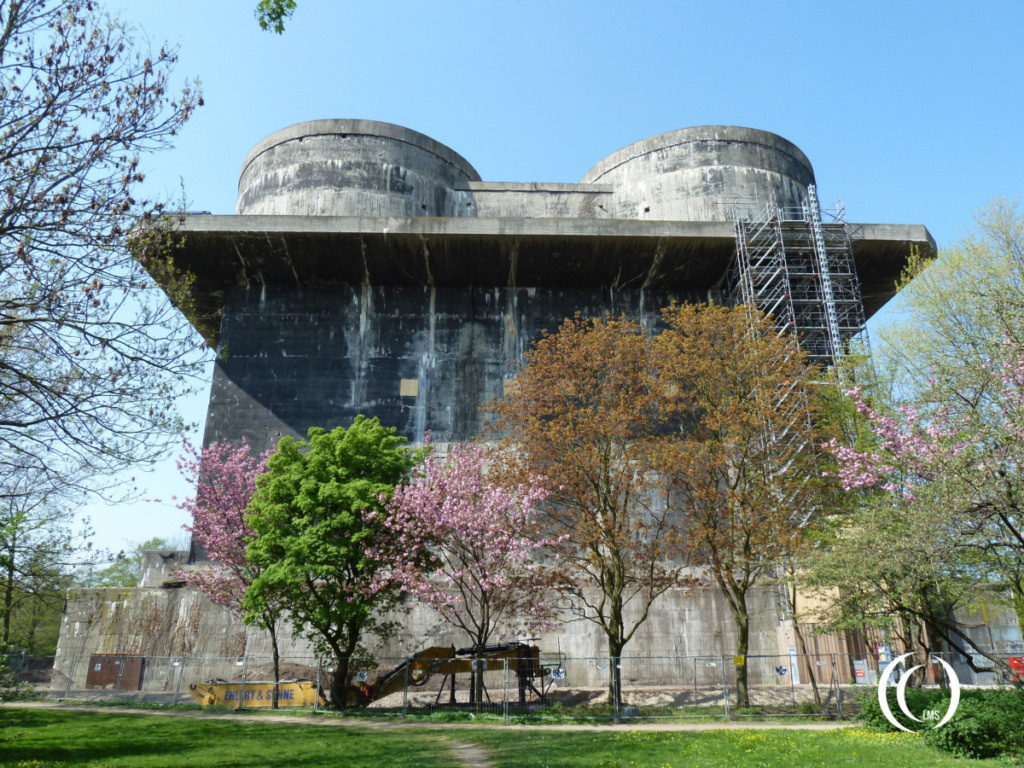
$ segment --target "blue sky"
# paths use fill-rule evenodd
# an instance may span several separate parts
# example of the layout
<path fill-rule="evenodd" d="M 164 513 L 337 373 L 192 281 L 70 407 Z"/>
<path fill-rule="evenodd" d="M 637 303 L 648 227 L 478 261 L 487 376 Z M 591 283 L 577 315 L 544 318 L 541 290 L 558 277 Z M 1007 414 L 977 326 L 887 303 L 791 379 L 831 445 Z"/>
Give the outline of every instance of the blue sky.
<path fill-rule="evenodd" d="M 397 123 L 429 135 L 464 156 L 487 181 L 576 182 L 597 162 L 626 144 L 675 128 L 708 124 L 740 125 L 772 131 L 797 144 L 812 161 L 824 205 L 842 197 L 851 221 L 925 224 L 942 246 L 970 228 L 974 211 L 996 195 L 1014 198 L 1024 193 L 1024 3 L 1020 2 L 648 2 L 357 2 L 302 0 L 282 37 L 260 31 L 252 16 L 256 0 L 116 0 L 109 6 L 144 31 L 154 49 L 166 42 L 181 46 L 177 76 L 200 78 L 206 104 L 186 127 L 173 150 L 147 159 L 149 192 L 178 198 L 183 184 L 190 209 L 233 214 L 240 165 L 251 147 L 269 133 L 294 123 L 317 118 L 363 118 Z M 89 507 L 99 546 L 117 549 L 154 535 L 175 536 L 185 520 L 169 498 L 187 492 L 170 461 L 154 473 L 135 475 L 144 496 L 163 498 L 165 503 Z M 205 393 L 183 405 L 192 418 L 203 418 Z"/>

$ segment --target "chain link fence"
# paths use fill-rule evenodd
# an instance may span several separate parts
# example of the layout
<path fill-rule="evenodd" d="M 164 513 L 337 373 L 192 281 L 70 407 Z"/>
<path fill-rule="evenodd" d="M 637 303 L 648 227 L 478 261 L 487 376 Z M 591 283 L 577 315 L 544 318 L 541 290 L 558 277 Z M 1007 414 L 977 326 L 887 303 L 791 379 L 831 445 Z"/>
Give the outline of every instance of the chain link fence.
<path fill-rule="evenodd" d="M 511 644 L 497 651 L 476 654 L 472 651 L 395 659 L 379 659 L 371 664 L 351 662 L 345 704 L 371 715 L 425 715 L 438 712 L 487 713 L 508 719 L 525 714 L 600 720 L 674 718 L 847 717 L 857 712 L 860 700 L 871 696 L 892 654 L 820 654 L 816 655 L 698 656 L 571 658 Z M 273 661 L 268 657 L 172 657 L 101 654 L 60 657 L 55 667 L 53 657 L 31 657 L 15 654 L 8 657 L 13 684 L 52 699 L 215 704 L 241 709 L 271 706 L 274 686 Z M 280 660 L 279 705 L 318 709 L 328 706 L 335 663 L 327 659 L 285 657 Z M 961 685 L 994 686 L 1024 679 L 1024 653 L 993 653 L 1011 666 L 1010 674 L 981 656 L 972 657 L 976 670 L 959 653 L 917 660 L 923 685 L 949 685 L 949 676 L 937 659 L 949 661 Z M 741 706 L 738 683 L 745 671 L 748 700 Z M 609 694 L 621 686 L 620 696 Z"/>
<path fill-rule="evenodd" d="M 50 688 L 55 656 L 39 656 L 22 653 L 9 653 L 0 655 L 0 686 L 5 694 L 12 694 L 16 697 L 28 692 Z"/>

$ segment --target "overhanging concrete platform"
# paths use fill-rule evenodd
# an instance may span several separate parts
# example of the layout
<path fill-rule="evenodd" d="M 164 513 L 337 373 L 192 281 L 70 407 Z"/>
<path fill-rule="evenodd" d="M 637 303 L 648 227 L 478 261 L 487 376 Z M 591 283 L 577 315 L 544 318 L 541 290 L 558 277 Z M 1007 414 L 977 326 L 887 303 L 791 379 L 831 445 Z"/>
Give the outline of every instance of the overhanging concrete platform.
<path fill-rule="evenodd" d="M 655 288 L 711 289 L 727 269 L 735 249 L 734 225 L 729 222 L 693 222 L 592 219 L 187 215 L 177 228 L 186 237 L 177 262 L 195 275 L 194 295 L 202 311 L 215 313 L 222 308 L 224 287 L 236 285 L 402 285 L 534 287 L 599 287 L 611 290 Z M 894 284 L 914 247 L 929 255 L 936 251 L 935 241 L 923 225 L 848 224 L 867 316 L 871 316 L 895 293 Z"/>

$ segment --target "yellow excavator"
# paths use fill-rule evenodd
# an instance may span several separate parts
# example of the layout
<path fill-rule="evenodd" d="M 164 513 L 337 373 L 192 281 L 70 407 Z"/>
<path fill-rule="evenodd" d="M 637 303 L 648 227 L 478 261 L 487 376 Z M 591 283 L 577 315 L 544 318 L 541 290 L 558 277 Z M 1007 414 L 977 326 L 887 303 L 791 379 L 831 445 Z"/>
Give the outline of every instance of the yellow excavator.
<path fill-rule="evenodd" d="M 394 668 L 380 675 L 371 682 L 359 683 L 353 692 L 348 705 L 366 706 L 391 694 L 400 692 L 407 686 L 411 688 L 424 686 L 431 677 L 440 674 L 446 676 L 437 695 L 438 702 L 447 683 L 449 687 L 449 704 L 456 704 L 456 675 L 497 668 L 492 662 L 509 662 L 509 671 L 516 675 L 520 704 L 525 704 L 527 691 L 531 690 L 543 700 L 544 678 L 551 674 L 551 670 L 541 663 L 539 647 L 518 643 L 506 643 L 478 648 L 457 649 L 453 646 L 437 646 L 425 648 Z"/>

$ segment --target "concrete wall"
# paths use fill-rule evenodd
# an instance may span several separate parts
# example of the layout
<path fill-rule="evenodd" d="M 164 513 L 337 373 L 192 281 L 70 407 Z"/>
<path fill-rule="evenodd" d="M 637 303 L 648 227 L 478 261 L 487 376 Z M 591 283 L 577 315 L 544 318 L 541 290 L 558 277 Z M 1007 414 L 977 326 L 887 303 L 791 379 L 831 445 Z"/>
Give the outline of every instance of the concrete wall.
<path fill-rule="evenodd" d="M 189 588 L 119 589 L 71 590 L 58 644 L 55 688 L 66 684 L 70 673 L 76 685 L 84 683 L 84 659 L 93 654 L 119 654 L 161 657 L 204 657 L 221 660 L 203 668 L 207 677 L 232 675 L 234 660 L 241 656 L 270 657 L 271 647 L 266 631 L 244 625 L 238 617 Z M 735 631 L 727 606 L 716 589 L 672 590 L 658 599 L 650 617 L 627 648 L 627 656 L 648 658 L 643 665 L 632 665 L 627 684 L 642 685 L 673 679 L 679 656 L 732 656 L 735 646 Z M 468 646 L 468 637 L 451 629 L 435 612 L 418 604 L 394 615 L 401 628 L 398 634 L 384 644 L 368 636 L 366 644 L 382 667 L 392 666 L 425 646 Z M 588 622 L 568 622 L 568 614 L 561 626 L 529 642 L 538 644 L 543 652 L 578 661 L 607 659 L 607 648 L 600 630 Z M 759 589 L 752 600 L 751 654 L 775 655 L 786 652 L 779 648 L 779 618 L 771 593 Z M 294 636 L 286 622 L 281 631 L 280 647 L 282 658 L 311 659 L 315 652 L 307 638 Z M 574 672 L 575 685 L 601 686 L 607 673 L 588 663 Z M 517 639 L 510 633 L 491 638 L 493 642 Z M 74 674 L 70 665 L 78 657 Z"/>
<path fill-rule="evenodd" d="M 240 176 L 237 212 L 241 214 L 328 215 L 339 216 L 458 216 L 461 201 L 452 188 L 480 178 L 472 166 L 456 153 L 422 134 L 393 124 L 356 120 L 321 120 L 297 124 L 268 136 L 249 153 Z"/>
<path fill-rule="evenodd" d="M 470 182 L 465 189 L 459 190 L 463 204 L 459 207 L 460 215 L 484 218 L 546 218 L 607 219 L 612 218 L 614 209 L 614 186 L 605 184 L 562 184 Z"/>
<path fill-rule="evenodd" d="M 266 631 L 244 625 L 237 616 L 213 604 L 193 588 L 160 588 L 76 590 L 69 591 L 53 675 L 53 690 L 84 688 L 89 655 L 116 654 L 153 657 L 146 663 L 147 691 L 172 690 L 177 676 L 173 664 L 188 656 L 185 684 L 215 677 L 234 679 L 240 675 L 239 660 L 247 656 L 250 678 L 268 675 L 271 644 Z M 735 650 L 736 632 L 728 607 L 718 589 L 706 586 L 689 591 L 673 590 L 657 599 L 648 619 L 627 647 L 623 669 L 624 685 L 631 687 L 656 686 L 687 688 L 694 680 L 714 688 L 722 673 L 734 675 L 728 659 Z M 599 688 L 607 683 L 607 647 L 597 626 L 565 616 L 560 626 L 531 639 L 548 659 L 560 655 L 570 688 Z M 795 642 L 790 621 L 782 619 L 773 589 L 754 589 L 750 601 L 751 621 L 750 655 L 771 658 L 748 660 L 752 685 L 789 685 L 789 679 L 776 679 L 775 665 L 797 666 L 788 653 Z M 393 614 L 401 630 L 385 643 L 368 636 L 365 641 L 379 668 L 390 668 L 422 648 L 433 646 L 468 646 L 466 635 L 456 632 L 433 611 L 417 604 Z M 987 646 L 989 625 L 1000 654 L 1024 653 L 1019 625 L 1013 612 L 993 601 L 984 610 L 986 618 L 963 611 L 956 613 L 963 625 L 982 622 L 968 631 L 981 643 Z M 872 641 L 862 637 L 856 644 L 842 635 L 808 635 L 809 651 L 828 661 L 835 654 L 839 681 L 846 683 L 853 675 L 852 661 L 859 658 L 877 670 Z M 285 621 L 278 636 L 286 676 L 312 677 L 315 652 L 308 638 L 296 635 Z M 962 684 L 991 685 L 999 682 L 993 673 L 975 673 L 957 657 L 953 665 Z M 829 668 L 814 666 L 820 681 L 831 679 Z M 518 639 L 508 632 L 492 637 L 493 642 Z M 807 661 L 800 661 L 802 680 L 806 683 Z M 986 666 L 980 655 L 975 662 Z"/>
<path fill-rule="evenodd" d="M 795 145 L 779 136 L 764 131 L 728 126 L 702 126 L 672 131 L 631 144 L 601 161 L 583 177 L 583 183 L 609 184 L 615 187 L 615 218 L 702 221 L 729 221 L 729 204 L 735 201 L 760 200 L 762 206 L 773 192 L 782 207 L 799 207 L 806 197 L 808 185 L 815 181 L 810 161 Z M 756 213 L 756 204 L 749 213 Z"/>
<path fill-rule="evenodd" d="M 237 213 L 244 215 L 273 215 L 624 219 L 628 220 L 727 221 L 731 201 L 754 199 L 764 203 L 773 192 L 782 206 L 800 206 L 814 177 L 809 160 L 794 144 L 770 132 L 729 126 L 702 126 L 667 132 L 627 146 L 594 165 L 579 184 L 482 182 L 475 170 L 462 156 L 431 138 L 401 126 L 365 120 L 320 120 L 297 124 L 269 135 L 248 154 L 240 176 Z"/>
<path fill-rule="evenodd" d="M 216 364 L 204 440 L 237 442 L 244 436 L 260 451 L 284 434 L 304 437 L 309 427 L 347 425 L 360 413 L 378 418 L 412 440 L 421 440 L 427 429 L 438 442 L 467 440 L 479 433 L 486 401 L 502 395 L 505 378 L 513 374 L 513 366 L 544 329 L 554 331 L 564 318 L 578 311 L 591 316 L 623 312 L 653 325 L 661 308 L 674 299 L 703 298 L 683 291 L 617 291 L 557 289 L 397 286 L 246 286 L 227 288 L 220 337 L 226 355 Z M 402 395 L 402 380 L 415 383 L 415 394 Z"/>
<path fill-rule="evenodd" d="M 189 551 L 171 551 L 154 550 L 143 552 L 139 576 L 139 587 L 159 587 L 168 582 L 178 580 L 174 573 L 188 566 L 189 556 Z"/>

